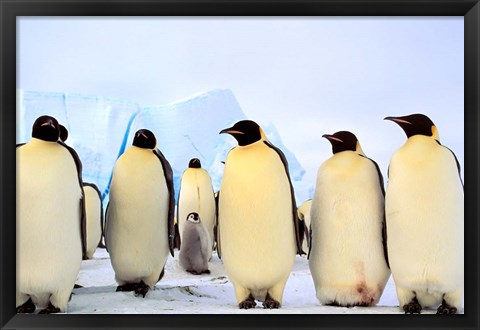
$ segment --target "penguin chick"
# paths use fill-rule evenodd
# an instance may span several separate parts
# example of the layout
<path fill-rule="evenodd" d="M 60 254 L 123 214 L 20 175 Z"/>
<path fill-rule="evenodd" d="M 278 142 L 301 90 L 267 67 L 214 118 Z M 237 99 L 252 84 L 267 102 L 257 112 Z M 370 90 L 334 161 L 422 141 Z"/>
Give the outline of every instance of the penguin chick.
<path fill-rule="evenodd" d="M 252 308 L 256 306 L 255 299 L 262 301 L 264 308 L 280 308 L 285 285 L 291 271 L 297 252 L 301 253 L 298 219 L 294 194 L 288 171 L 288 164 L 283 153 L 269 142 L 258 124 L 250 120 L 243 120 L 220 132 L 230 134 L 239 144 L 228 153 L 220 189 L 218 205 L 218 246 L 228 276 L 233 285 L 239 308 Z"/>
<path fill-rule="evenodd" d="M 407 142 L 393 154 L 389 166 L 389 179 L 386 192 L 386 214 L 389 258 L 400 307 L 405 313 L 420 313 L 422 308 L 431 307 L 437 308 L 437 314 L 455 314 L 461 307 L 464 283 L 464 195 L 459 163 L 453 152 L 441 144 L 438 130 L 430 118 L 422 114 L 413 114 L 406 116 L 384 118 L 398 124 L 404 131 L 407 137 Z"/>
<path fill-rule="evenodd" d="M 333 156 L 324 162 L 318 170 L 315 191 L 311 207 L 311 223 L 312 239 L 310 248 L 309 265 L 316 291 L 317 298 L 322 304 L 337 306 L 367 306 L 376 304 L 380 298 L 390 274 L 387 262 L 387 255 L 385 247 L 384 226 L 385 220 L 383 179 L 378 166 L 374 161 L 366 157 L 355 135 L 347 131 L 341 131 L 331 135 L 322 135 L 331 142 Z"/>
<path fill-rule="evenodd" d="M 103 207 L 102 203 L 101 194 L 98 188 L 95 184 L 91 183 L 84 183 L 83 188 L 85 196 L 86 221 L 87 223 L 87 250 L 86 259 L 92 259 L 96 248 L 100 245 L 103 233 Z"/>
<path fill-rule="evenodd" d="M 180 264 L 186 271 L 195 275 L 205 274 L 203 273 L 209 274 L 208 265 L 209 256 L 211 255 L 211 248 L 210 241 L 207 230 L 203 224 L 197 212 L 190 212 L 183 226 L 183 236 L 179 259 Z"/>
<path fill-rule="evenodd" d="M 184 172 L 182 176 L 178 198 L 177 208 L 178 230 L 180 234 L 180 246 L 183 239 L 183 228 L 190 212 L 196 212 L 200 217 L 207 231 L 210 246 L 213 247 L 214 241 L 214 228 L 216 220 L 216 210 L 214 193 L 211 178 L 206 170 L 202 168 L 200 160 L 196 158 L 192 158 L 189 162 L 188 168 Z M 211 247 L 208 259 L 211 259 Z"/>
<path fill-rule="evenodd" d="M 162 278 L 169 250 L 173 257 L 174 231 L 174 209 L 173 172 L 167 160 L 157 148 L 155 135 L 150 130 L 142 129 L 136 132 L 133 143 L 118 159 L 114 166 L 110 192 L 110 197 L 106 212 L 105 238 L 116 280 L 119 285 L 116 291 L 135 291 L 135 295 L 145 297 L 146 293 Z"/>
<path fill-rule="evenodd" d="M 60 133 L 58 121 L 50 116 L 39 116 L 33 125 L 31 141 L 16 148 L 17 180 L 16 198 L 19 203 L 17 207 L 16 230 L 16 313 L 33 313 L 37 306 L 46 307 L 39 312 L 43 314 L 66 312 L 69 299 L 77 277 L 85 250 L 85 213 L 81 174 L 82 165 L 75 151 L 58 142 Z"/>

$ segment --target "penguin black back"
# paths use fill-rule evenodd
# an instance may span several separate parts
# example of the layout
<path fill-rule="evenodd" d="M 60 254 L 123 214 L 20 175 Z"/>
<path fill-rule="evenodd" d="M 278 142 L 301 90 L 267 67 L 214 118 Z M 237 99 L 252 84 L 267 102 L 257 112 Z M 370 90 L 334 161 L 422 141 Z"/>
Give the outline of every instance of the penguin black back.
<path fill-rule="evenodd" d="M 60 133 L 58 121 L 53 117 L 46 115 L 44 115 L 37 118 L 33 125 L 32 130 L 32 137 L 45 141 L 51 142 L 55 142 L 58 140 Z"/>

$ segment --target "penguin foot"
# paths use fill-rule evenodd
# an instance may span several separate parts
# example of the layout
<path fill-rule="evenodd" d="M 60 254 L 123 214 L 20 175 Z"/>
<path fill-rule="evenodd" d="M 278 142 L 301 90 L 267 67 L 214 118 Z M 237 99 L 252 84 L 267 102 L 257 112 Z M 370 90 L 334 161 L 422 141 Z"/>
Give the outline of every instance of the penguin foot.
<path fill-rule="evenodd" d="M 267 293 L 267 295 L 264 302 L 263 303 L 263 308 L 274 309 L 278 309 L 281 305 L 279 302 L 275 300 Z"/>
<path fill-rule="evenodd" d="M 436 315 L 437 314 L 456 314 L 457 312 L 457 308 L 452 306 L 448 305 L 445 300 L 442 300 L 442 304 L 438 307 Z"/>
<path fill-rule="evenodd" d="M 137 285 L 136 283 L 126 283 L 126 284 L 118 286 L 116 290 L 116 292 L 127 292 L 134 291 Z"/>
<path fill-rule="evenodd" d="M 250 294 L 248 298 L 243 301 L 238 304 L 240 305 L 238 305 L 240 309 L 246 309 L 255 308 L 256 304 L 255 300 L 251 294 Z"/>
<path fill-rule="evenodd" d="M 51 314 L 60 312 L 60 308 L 53 306 L 51 302 L 50 302 L 48 306 L 44 309 L 39 312 L 39 314 Z"/>
<path fill-rule="evenodd" d="M 16 308 L 16 313 L 32 313 L 35 311 L 36 307 L 31 298 L 29 298 L 29 300 Z"/>
<path fill-rule="evenodd" d="M 137 297 L 141 295 L 144 299 L 147 293 L 150 289 L 151 288 L 142 281 L 141 282 L 137 284 L 134 290 L 135 292 L 135 296 L 137 296 Z"/>
<path fill-rule="evenodd" d="M 414 297 L 410 303 L 406 304 L 403 307 L 404 312 L 405 310 L 405 314 L 409 313 L 410 314 L 420 314 L 422 308 L 418 301 L 416 297 Z"/>

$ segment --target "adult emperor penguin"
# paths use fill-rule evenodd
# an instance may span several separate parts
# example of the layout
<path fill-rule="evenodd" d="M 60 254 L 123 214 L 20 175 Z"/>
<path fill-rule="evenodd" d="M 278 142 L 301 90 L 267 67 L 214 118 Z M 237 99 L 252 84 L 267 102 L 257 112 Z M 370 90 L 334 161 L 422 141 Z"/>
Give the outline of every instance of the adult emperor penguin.
<path fill-rule="evenodd" d="M 389 167 L 389 178 L 386 194 L 386 213 L 389 256 L 392 274 L 396 287 L 400 308 L 407 313 L 419 313 L 423 307 L 438 307 L 437 314 L 454 314 L 461 307 L 464 284 L 464 195 L 458 160 L 451 150 L 441 145 L 438 130 L 431 120 L 423 114 L 413 114 L 406 116 L 384 118 L 398 124 L 407 135 L 407 142 L 393 154 Z"/>
<path fill-rule="evenodd" d="M 333 156 L 325 161 L 318 170 L 316 186 L 311 208 L 311 244 L 309 258 L 309 265 L 315 286 L 317 298 L 322 304 L 337 306 L 367 306 L 376 304 L 380 298 L 390 274 L 385 246 L 385 222 L 383 178 L 378 166 L 374 161 L 366 157 L 355 135 L 348 131 L 339 131 L 332 135 L 322 135 L 331 142 Z"/>
<path fill-rule="evenodd" d="M 183 238 L 180 251 L 179 260 L 180 264 L 186 271 L 195 275 L 199 275 L 205 273 L 209 274 L 208 265 L 208 261 L 211 255 L 211 249 L 212 249 L 210 237 L 206 227 L 204 226 L 198 213 L 192 212 L 187 215 L 187 219 L 183 225 Z"/>
<path fill-rule="evenodd" d="M 101 241 L 103 234 L 103 207 L 102 203 L 101 194 L 98 188 L 95 184 L 91 183 L 84 183 L 83 188 L 85 196 L 86 222 L 87 222 L 87 248 L 86 259 L 92 259 L 95 251 L 97 247 L 101 245 Z"/>
<path fill-rule="evenodd" d="M 59 139 L 59 124 L 55 118 L 45 115 L 39 117 L 33 124 L 31 140 L 16 149 L 17 190 L 16 245 L 16 313 L 34 313 L 36 306 L 46 307 L 39 312 L 43 314 L 49 313 L 66 312 L 69 299 L 77 277 L 85 250 L 85 214 L 81 174 L 81 163 L 75 151 L 66 147 Z"/>
<path fill-rule="evenodd" d="M 250 120 L 243 120 L 220 132 L 232 135 L 238 142 L 238 146 L 232 149 L 227 156 L 219 196 L 218 225 L 219 247 L 227 274 L 233 285 L 239 308 L 248 309 L 256 306 L 255 300 L 263 301 L 263 308 L 277 308 L 281 306 L 284 289 L 297 253 L 301 253 L 299 226 L 293 189 L 289 175 L 287 162 L 283 153 L 269 142 L 258 124 Z"/>
<path fill-rule="evenodd" d="M 194 158 L 189 161 L 188 167 L 184 172 L 182 176 L 177 206 L 177 219 L 180 236 L 180 246 L 183 239 L 183 230 L 189 214 L 194 211 L 199 215 L 203 224 L 207 230 L 209 242 L 209 246 L 213 247 L 214 239 L 214 227 L 216 219 L 215 200 L 211 179 L 207 171 L 201 167 L 200 159 Z M 211 259 L 211 250 L 208 259 Z"/>
<path fill-rule="evenodd" d="M 135 291 L 135 295 L 145 297 L 146 293 L 162 278 L 169 250 L 173 257 L 174 231 L 174 207 L 173 174 L 170 164 L 156 147 L 157 142 L 153 133 L 146 129 L 140 129 L 135 133 L 133 144 L 119 157 L 114 166 L 110 192 L 110 198 L 106 213 L 105 238 L 107 250 L 109 251 L 113 268 L 115 272 L 115 278 L 118 284 L 117 291 Z"/>
<path fill-rule="evenodd" d="M 311 209 L 312 199 L 308 199 L 300 205 L 297 210 L 297 214 L 298 218 L 300 221 L 300 226 L 303 226 L 303 230 L 304 234 L 301 238 L 302 244 L 302 250 L 308 254 L 308 253 L 310 246 L 310 232 L 311 218 L 310 213 Z"/>

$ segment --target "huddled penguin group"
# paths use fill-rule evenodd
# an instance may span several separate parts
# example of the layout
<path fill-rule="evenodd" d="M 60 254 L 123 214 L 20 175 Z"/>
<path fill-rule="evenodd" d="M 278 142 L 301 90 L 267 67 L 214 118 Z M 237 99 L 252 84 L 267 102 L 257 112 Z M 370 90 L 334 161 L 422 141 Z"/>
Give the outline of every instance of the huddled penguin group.
<path fill-rule="evenodd" d="M 258 301 L 267 309 L 281 307 L 285 287 L 297 255 L 306 254 L 317 298 L 321 304 L 335 306 L 372 306 L 378 302 L 391 274 L 395 283 L 400 310 L 406 313 L 420 313 L 423 308 L 437 308 L 437 314 L 455 314 L 461 307 L 464 285 L 464 195 L 459 163 L 452 151 L 441 144 L 438 131 L 431 119 L 422 114 L 384 118 L 398 124 L 407 136 L 407 142 L 393 154 L 387 173 L 388 181 L 385 189 L 383 176 L 377 163 L 365 155 L 356 136 L 348 130 L 322 135 L 330 144 L 333 155 L 319 166 L 313 197 L 297 206 L 286 157 L 281 150 L 270 142 L 260 126 L 252 120 L 243 120 L 219 132 L 233 137 L 238 145 L 228 152 L 219 192 L 214 192 L 211 179 L 198 158 L 192 158 L 182 176 L 177 204 L 175 205 L 172 168 L 158 147 L 154 133 L 144 128 L 136 132 L 131 146 L 119 157 L 114 165 L 108 203 L 104 213 L 101 195 L 94 183 L 83 183 L 81 162 L 75 150 L 66 144 L 69 131 L 51 116 L 40 116 L 33 125 L 31 141 L 17 145 L 17 199 L 30 202 L 17 204 L 16 235 L 16 313 L 33 313 L 39 306 L 41 314 L 65 312 L 83 259 L 91 259 L 96 248 L 105 242 L 118 285 L 117 291 L 133 291 L 136 296 L 144 297 L 163 277 L 169 252 L 173 257 L 175 247 L 179 250 L 179 265 L 187 272 L 195 275 L 208 274 L 212 251 L 216 250 L 231 283 L 240 309 L 254 308 Z"/>

